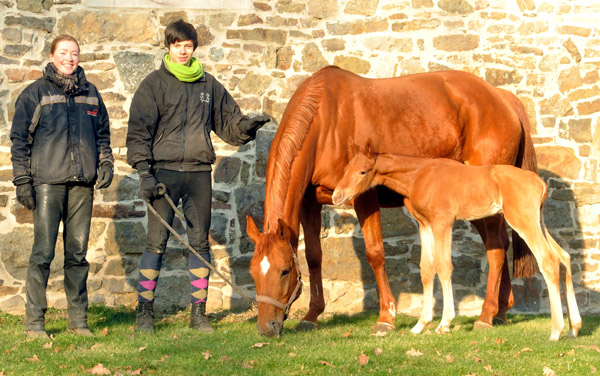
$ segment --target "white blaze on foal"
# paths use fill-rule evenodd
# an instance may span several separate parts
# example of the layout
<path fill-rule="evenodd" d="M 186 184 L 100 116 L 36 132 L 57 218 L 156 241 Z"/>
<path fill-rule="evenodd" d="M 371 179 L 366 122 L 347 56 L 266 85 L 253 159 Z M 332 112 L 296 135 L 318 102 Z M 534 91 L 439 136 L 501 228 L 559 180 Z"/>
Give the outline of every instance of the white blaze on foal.
<path fill-rule="evenodd" d="M 262 273 L 264 275 L 266 275 L 270 267 L 270 263 L 267 256 L 265 256 L 261 262 L 260 264 Z"/>

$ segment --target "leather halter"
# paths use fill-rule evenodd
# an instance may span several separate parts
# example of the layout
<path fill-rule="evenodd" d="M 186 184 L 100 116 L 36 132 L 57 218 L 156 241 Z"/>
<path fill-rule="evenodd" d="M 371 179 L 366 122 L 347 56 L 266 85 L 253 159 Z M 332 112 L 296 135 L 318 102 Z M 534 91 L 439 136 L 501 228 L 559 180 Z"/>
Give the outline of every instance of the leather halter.
<path fill-rule="evenodd" d="M 295 288 L 288 301 L 285 305 L 274 299 L 268 296 L 261 295 L 257 295 L 255 299 L 257 303 L 263 303 L 270 304 L 284 311 L 284 316 L 287 317 L 289 311 L 292 304 L 299 296 L 302 288 L 302 284 L 300 268 L 298 260 L 296 254 L 293 250 L 291 243 L 288 243 L 293 257 L 294 263 L 297 273 L 297 283 Z"/>

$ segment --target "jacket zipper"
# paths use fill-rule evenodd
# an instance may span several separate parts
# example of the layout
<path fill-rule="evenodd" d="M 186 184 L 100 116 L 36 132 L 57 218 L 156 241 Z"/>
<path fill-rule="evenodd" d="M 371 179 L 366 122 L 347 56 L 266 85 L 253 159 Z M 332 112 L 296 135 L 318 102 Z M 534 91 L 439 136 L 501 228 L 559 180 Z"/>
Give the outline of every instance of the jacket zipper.
<path fill-rule="evenodd" d="M 182 141 L 182 155 L 180 163 L 180 172 L 183 172 L 183 166 L 185 155 L 185 150 L 186 136 L 188 116 L 188 104 L 189 100 L 188 85 L 187 83 L 184 83 L 186 99 L 185 104 L 184 119 Z"/>

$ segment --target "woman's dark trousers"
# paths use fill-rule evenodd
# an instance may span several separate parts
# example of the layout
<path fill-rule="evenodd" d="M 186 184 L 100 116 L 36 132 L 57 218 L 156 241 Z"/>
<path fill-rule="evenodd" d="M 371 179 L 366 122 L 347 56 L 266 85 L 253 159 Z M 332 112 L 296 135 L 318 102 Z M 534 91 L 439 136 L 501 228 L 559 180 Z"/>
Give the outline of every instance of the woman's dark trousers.
<path fill-rule="evenodd" d="M 93 186 L 70 184 L 56 184 L 50 185 L 44 184 L 35 187 L 36 207 L 33 211 L 34 221 L 34 242 L 26 280 L 26 311 L 25 330 L 44 330 L 45 322 L 45 313 L 47 308 L 46 289 L 50 272 L 50 266 L 55 254 L 55 248 L 60 222 L 63 221 L 64 263 L 64 285 L 67 301 L 68 329 L 87 328 L 87 316 L 86 312 L 88 307 L 87 282 L 89 267 L 86 257 L 93 204 Z"/>

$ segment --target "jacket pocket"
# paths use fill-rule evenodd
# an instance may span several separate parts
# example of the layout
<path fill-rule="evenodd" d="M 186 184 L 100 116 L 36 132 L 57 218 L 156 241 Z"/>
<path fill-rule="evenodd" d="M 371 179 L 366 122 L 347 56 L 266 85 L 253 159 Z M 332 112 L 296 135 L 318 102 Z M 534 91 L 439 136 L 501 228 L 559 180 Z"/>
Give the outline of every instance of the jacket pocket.
<path fill-rule="evenodd" d="M 164 128 L 163 130 L 155 140 L 153 143 L 153 146 L 157 145 L 160 142 L 164 135 L 165 131 Z"/>

